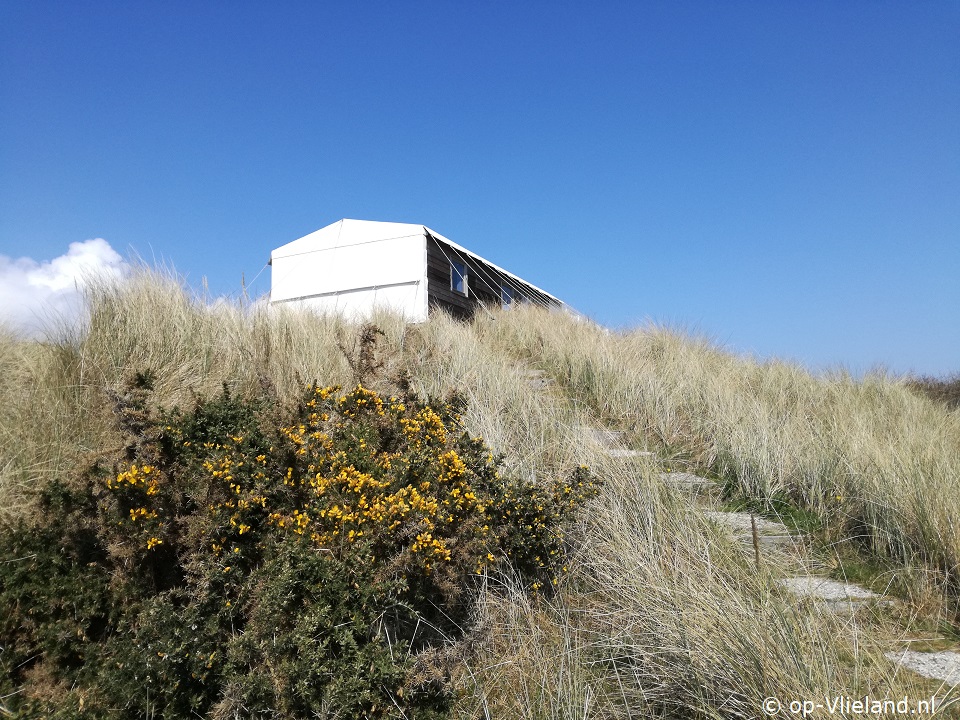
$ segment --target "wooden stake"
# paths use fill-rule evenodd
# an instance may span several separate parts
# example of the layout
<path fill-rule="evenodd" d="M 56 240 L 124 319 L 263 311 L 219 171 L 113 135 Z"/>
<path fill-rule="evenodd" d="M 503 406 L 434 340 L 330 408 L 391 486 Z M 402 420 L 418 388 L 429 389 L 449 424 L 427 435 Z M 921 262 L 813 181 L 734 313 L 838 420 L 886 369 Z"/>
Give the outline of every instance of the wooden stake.
<path fill-rule="evenodd" d="M 755 555 L 755 562 L 757 570 L 759 571 L 761 563 L 760 554 L 760 549 L 755 515 L 752 512 L 750 516 L 751 522 L 752 539 Z"/>

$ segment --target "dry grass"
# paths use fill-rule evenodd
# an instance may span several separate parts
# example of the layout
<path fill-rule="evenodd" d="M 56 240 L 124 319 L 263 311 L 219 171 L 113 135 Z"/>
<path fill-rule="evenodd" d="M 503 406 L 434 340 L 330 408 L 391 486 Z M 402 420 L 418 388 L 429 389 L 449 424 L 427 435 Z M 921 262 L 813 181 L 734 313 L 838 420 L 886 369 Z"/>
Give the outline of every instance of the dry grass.
<path fill-rule="evenodd" d="M 757 572 L 746 553 L 689 509 L 685 500 L 657 483 L 652 465 L 637 475 L 637 467 L 613 463 L 602 469 L 607 486 L 583 520 L 582 541 L 566 584 L 552 601 L 531 602 L 505 577 L 491 583 L 479 622 L 479 637 L 463 681 L 471 690 L 461 717 L 581 718 L 694 717 L 757 718 L 762 697 L 827 699 L 839 693 L 921 697 L 932 692 L 928 683 L 908 673 L 897 674 L 882 654 L 896 641 L 896 629 L 865 628 L 862 620 L 831 613 L 815 603 L 802 603 L 778 590 L 770 568 Z"/>
<path fill-rule="evenodd" d="M 960 416 L 909 391 L 899 380 L 871 375 L 859 381 L 843 375 L 817 379 L 797 366 L 776 362 L 761 364 L 725 353 L 706 343 L 656 328 L 616 334 L 558 314 L 551 322 L 537 322 L 526 310 L 485 322 L 480 332 L 502 351 L 533 359 L 565 386 L 570 396 L 618 427 L 632 432 L 638 442 L 666 458 L 718 474 L 735 494 L 774 506 L 781 500 L 813 512 L 827 523 L 857 535 L 875 551 L 906 565 L 918 563 L 935 569 L 956 585 L 960 577 Z"/>
<path fill-rule="evenodd" d="M 590 619 L 602 657 L 607 657 L 632 708 L 644 703 L 681 715 L 756 718 L 758 697 L 819 698 L 853 685 L 866 692 L 910 691 L 891 682 L 889 668 L 881 656 L 885 637 L 861 637 L 858 624 L 811 605 L 801 605 L 776 587 L 773 567 L 754 568 L 745 549 L 732 543 L 696 513 L 688 512 L 678 498 L 666 496 L 649 475 L 637 493 L 636 477 L 613 474 L 619 482 L 605 494 L 589 521 L 586 544 L 580 556 L 581 572 L 593 586 Z"/>
<path fill-rule="evenodd" d="M 783 597 L 770 568 L 756 569 L 748 554 L 656 479 L 665 464 L 714 472 L 737 494 L 763 502 L 789 502 L 815 513 L 831 526 L 857 535 L 904 567 L 925 566 L 934 577 L 956 573 L 960 554 L 960 417 L 889 378 L 816 377 L 784 363 L 760 364 L 722 352 L 708 343 L 655 328 L 615 334 L 571 317 L 522 308 L 463 324 L 441 315 L 412 328 L 393 316 L 378 316 L 383 376 L 405 371 L 421 394 L 462 393 L 469 402 L 465 426 L 506 456 L 510 471 L 534 479 L 588 464 L 605 480 L 604 490 L 584 518 L 567 580 L 553 601 L 532 601 L 506 577 L 491 578 L 473 642 L 463 650 L 461 716 L 542 718 L 757 717 L 762 697 L 803 698 L 862 693 L 921 696 L 924 685 L 893 669 L 881 656 L 898 630 L 878 625 L 873 635 L 853 621 Z M 351 363 L 358 329 L 340 319 L 253 304 L 207 303 L 192 297 L 172 278 L 144 272 L 122 285 L 93 288 L 89 329 L 58 342 L 36 343 L 0 335 L 0 517 L 9 519 L 28 511 L 32 486 L 48 481 L 115 442 L 109 392 L 133 372 L 149 369 L 157 374 L 156 402 L 184 406 L 228 383 L 238 393 L 256 393 L 266 382 L 291 399 L 310 381 L 351 385 L 356 379 Z M 627 431 L 630 444 L 656 453 L 646 464 L 607 458 L 581 426 L 600 423 Z M 529 371 L 543 370 L 555 383 L 542 388 Z"/>

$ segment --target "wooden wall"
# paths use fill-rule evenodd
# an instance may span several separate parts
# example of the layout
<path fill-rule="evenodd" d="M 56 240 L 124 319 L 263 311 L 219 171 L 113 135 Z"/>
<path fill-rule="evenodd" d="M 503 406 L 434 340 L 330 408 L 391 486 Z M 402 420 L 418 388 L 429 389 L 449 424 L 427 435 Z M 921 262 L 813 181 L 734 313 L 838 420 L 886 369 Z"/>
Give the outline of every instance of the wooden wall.
<path fill-rule="evenodd" d="M 430 309 L 442 308 L 456 317 L 469 318 L 482 303 L 496 308 L 501 305 L 501 282 L 514 288 L 515 295 L 514 302 L 531 301 L 541 305 L 558 306 L 557 301 L 532 287 L 513 278 L 504 276 L 501 272 L 472 256 L 466 255 L 428 234 L 427 243 L 427 261 L 428 301 Z M 467 267 L 467 280 L 468 292 L 467 296 L 452 290 L 450 260 L 461 262 Z"/>

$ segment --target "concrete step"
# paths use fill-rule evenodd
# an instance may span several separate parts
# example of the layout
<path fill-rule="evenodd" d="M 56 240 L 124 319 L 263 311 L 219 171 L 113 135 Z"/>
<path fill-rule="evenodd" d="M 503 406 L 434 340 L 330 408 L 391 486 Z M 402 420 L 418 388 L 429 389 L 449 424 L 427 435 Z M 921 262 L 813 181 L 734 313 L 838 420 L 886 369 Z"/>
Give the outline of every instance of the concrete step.
<path fill-rule="evenodd" d="M 865 600 L 880 597 L 868 589 L 854 583 L 845 583 L 824 577 L 814 576 L 795 576 L 780 579 L 779 583 L 789 591 L 801 597 L 812 597 L 830 601 L 841 600 Z"/>
<path fill-rule="evenodd" d="M 613 448 L 607 450 L 607 454 L 611 457 L 622 458 L 651 458 L 655 455 L 653 452 L 636 450 L 621 448 Z"/>
<path fill-rule="evenodd" d="M 703 513 L 708 519 L 726 529 L 732 537 L 752 555 L 759 555 L 758 562 L 765 565 L 778 567 L 787 572 L 797 572 L 809 566 L 809 559 L 804 536 L 792 533 L 785 525 L 753 514 L 753 519 L 756 524 L 757 534 L 755 548 L 750 512 L 738 512 L 707 510 Z"/>
<path fill-rule="evenodd" d="M 779 539 L 783 539 L 792 541 L 798 539 L 785 525 L 748 512 L 726 511 L 707 511 L 703 514 L 713 521 L 727 528 L 736 536 L 752 537 L 752 530 L 755 523 L 759 540 L 773 541 Z"/>
<path fill-rule="evenodd" d="M 717 482 L 696 475 L 691 473 L 674 471 L 661 473 L 659 476 L 662 482 L 673 487 L 678 490 L 694 495 L 715 495 L 719 493 L 720 487 Z"/>
<path fill-rule="evenodd" d="M 545 388 L 554 384 L 553 379 L 548 376 L 545 372 L 537 368 L 524 368 L 521 372 L 525 379 L 527 385 L 534 389 L 540 390 Z"/>
<path fill-rule="evenodd" d="M 851 615 L 860 609 L 870 605 L 883 604 L 888 605 L 892 604 L 892 600 L 885 600 L 875 593 L 855 583 L 845 583 L 824 577 L 804 575 L 783 578 L 779 580 L 779 584 L 793 594 L 801 598 L 811 598 L 821 601 L 826 609 L 836 614 Z"/>
<path fill-rule="evenodd" d="M 952 686 L 960 686 L 960 653 L 951 651 L 929 652 L 924 652 L 908 650 L 903 650 L 885 653 L 885 657 L 897 664 L 927 678 L 938 680 Z"/>
<path fill-rule="evenodd" d="M 591 438 L 594 443 L 604 449 L 608 456 L 621 459 L 638 459 L 655 457 L 653 452 L 628 448 L 624 446 L 625 432 L 581 425 L 575 427 L 579 432 Z"/>
<path fill-rule="evenodd" d="M 622 448 L 625 432 L 583 425 L 575 427 L 578 431 L 589 436 L 596 444 L 608 449 Z"/>

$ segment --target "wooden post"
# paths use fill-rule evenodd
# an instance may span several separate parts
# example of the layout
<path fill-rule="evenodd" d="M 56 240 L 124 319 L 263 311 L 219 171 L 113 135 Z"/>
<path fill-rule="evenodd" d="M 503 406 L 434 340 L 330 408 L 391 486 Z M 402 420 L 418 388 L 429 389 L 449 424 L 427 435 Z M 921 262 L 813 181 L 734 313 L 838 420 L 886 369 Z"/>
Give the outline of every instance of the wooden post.
<path fill-rule="evenodd" d="M 750 516 L 751 522 L 752 539 L 755 555 L 755 562 L 757 570 L 759 571 L 761 563 L 760 554 L 760 549 L 755 515 L 752 512 Z"/>

